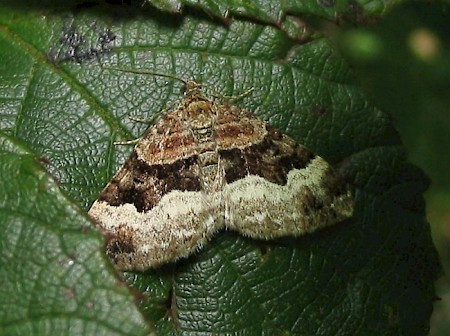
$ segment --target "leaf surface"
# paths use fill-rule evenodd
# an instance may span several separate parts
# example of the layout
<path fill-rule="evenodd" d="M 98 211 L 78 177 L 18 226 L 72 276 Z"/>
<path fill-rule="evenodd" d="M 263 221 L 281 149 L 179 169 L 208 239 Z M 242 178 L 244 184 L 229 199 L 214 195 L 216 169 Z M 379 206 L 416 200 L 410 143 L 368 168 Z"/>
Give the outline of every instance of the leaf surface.
<path fill-rule="evenodd" d="M 2 191 L 0 198 L 0 223 L 1 227 L 0 254 L 1 267 L 0 274 L 0 303 L 3 308 L 0 317 L 0 329 L 2 335 L 41 335 L 45 334 L 98 335 L 129 335 L 132 329 L 134 335 L 148 335 L 149 331 L 142 316 L 133 304 L 133 298 L 128 289 L 113 275 L 112 270 L 107 264 L 102 249 L 102 240 L 98 233 L 92 230 L 91 225 L 83 212 L 62 194 L 54 180 L 42 168 L 37 158 L 11 138 L 1 135 L 0 140 L 0 187 Z"/>
<path fill-rule="evenodd" d="M 46 157 L 48 171 L 60 181 L 59 186 L 73 201 L 61 196 L 54 203 L 63 208 L 80 206 L 87 209 L 129 154 L 132 147 L 114 145 L 113 141 L 133 139 L 142 135 L 148 125 L 131 121 L 128 116 L 152 119 L 176 106 L 182 97 L 181 84 L 166 78 L 107 70 L 105 66 L 158 72 L 203 82 L 207 94 L 238 95 L 253 87 L 252 92 L 234 103 L 252 112 L 314 151 L 336 166 L 355 188 L 356 206 L 354 217 L 338 225 L 298 239 L 289 238 L 267 242 L 250 240 L 231 232 L 221 232 L 199 253 L 178 263 L 142 274 L 124 274 L 134 289 L 144 293 L 139 306 L 149 324 L 154 324 L 161 335 L 179 333 L 187 335 L 214 333 L 256 335 L 384 335 L 393 334 L 426 335 L 432 305 L 434 280 L 438 266 L 425 218 L 422 195 L 429 183 L 421 172 L 407 163 L 404 151 L 389 117 L 369 103 L 358 86 L 347 64 L 333 48 L 329 41 L 316 32 L 305 40 L 292 39 L 302 35 L 304 25 L 291 25 L 288 33 L 275 27 L 235 19 L 227 26 L 195 12 L 182 17 L 139 10 L 118 15 L 107 9 L 69 15 L 65 12 L 47 15 L 34 11 L 24 12 L 12 6 L 3 6 L 0 16 L 0 57 L 8 61 L 0 64 L 2 95 L 0 99 L 0 127 L 14 142 L 27 144 L 27 157 Z M 119 330 L 126 329 L 130 335 L 139 335 L 144 328 L 131 300 L 123 293 L 129 302 L 119 306 L 112 300 L 95 314 L 112 320 Z M 24 241 L 38 255 L 64 256 L 70 249 L 58 249 L 53 240 L 65 234 L 63 223 L 74 221 L 62 211 L 50 219 L 48 225 L 55 233 L 54 237 L 41 236 L 41 244 Z M 17 209 L 17 199 L 36 199 L 36 188 L 30 190 L 13 184 L 5 194 L 4 209 Z M 113 282 L 113 272 L 105 259 L 97 256 L 96 267 L 90 266 L 91 286 L 98 286 L 98 277 Z M 42 216 L 54 205 L 49 201 L 59 193 L 55 185 L 39 197 Z M 2 221 L 2 255 L 10 256 L 7 234 L 15 234 L 8 220 Z M 71 246 L 91 243 L 98 249 L 102 245 L 99 237 L 79 234 Z M 51 297 L 62 279 L 57 278 L 36 291 L 43 297 Z M 13 181 L 8 175 L 15 171 L 19 181 L 27 176 L 22 170 L 14 168 L 1 175 L 5 184 Z M 20 305 L 14 305 L 10 313 L 17 322 L 21 318 Z M 41 171 L 28 179 L 35 180 L 50 178 Z M 38 230 L 41 224 L 22 219 L 33 230 Z M 76 259 L 84 267 L 94 260 Z M 75 221 L 87 222 L 78 210 Z M 43 259 L 42 268 L 51 267 L 50 261 Z M 9 320 L 2 316 L 0 326 L 6 325 Z M 129 321 L 120 317 L 131 311 Z M 101 324 L 102 318 L 92 320 Z"/>

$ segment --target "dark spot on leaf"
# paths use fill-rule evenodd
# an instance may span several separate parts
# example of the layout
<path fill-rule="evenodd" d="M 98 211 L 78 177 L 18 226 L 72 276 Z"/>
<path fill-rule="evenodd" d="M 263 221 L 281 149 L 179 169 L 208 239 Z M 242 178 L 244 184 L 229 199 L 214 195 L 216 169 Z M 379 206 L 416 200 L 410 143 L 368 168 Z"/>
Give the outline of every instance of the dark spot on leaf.
<path fill-rule="evenodd" d="M 326 7 L 332 7 L 336 4 L 336 0 L 318 0 L 318 3 L 323 6 Z"/>
<path fill-rule="evenodd" d="M 328 114 L 328 110 L 323 106 L 319 105 L 317 105 L 313 107 L 312 112 L 317 115 L 323 117 L 321 116 L 326 116 L 324 115 Z"/>
<path fill-rule="evenodd" d="M 75 298 L 76 294 L 76 292 L 74 288 L 66 288 L 64 291 L 64 295 L 66 299 L 71 299 Z"/>
<path fill-rule="evenodd" d="M 88 233 L 93 229 L 89 226 L 85 225 L 81 225 L 79 229 L 81 233 Z"/>
<path fill-rule="evenodd" d="M 47 58 L 50 62 L 59 63 L 66 61 L 74 61 L 78 63 L 99 57 L 100 55 L 108 53 L 112 50 L 114 42 L 117 36 L 109 28 L 101 27 L 95 23 L 90 23 L 84 30 L 80 29 L 74 24 L 73 19 L 67 19 L 64 24 L 59 41 L 50 48 L 47 53 Z"/>
<path fill-rule="evenodd" d="M 86 308 L 89 309 L 93 309 L 95 307 L 95 303 L 92 301 L 87 301 L 85 305 Z"/>

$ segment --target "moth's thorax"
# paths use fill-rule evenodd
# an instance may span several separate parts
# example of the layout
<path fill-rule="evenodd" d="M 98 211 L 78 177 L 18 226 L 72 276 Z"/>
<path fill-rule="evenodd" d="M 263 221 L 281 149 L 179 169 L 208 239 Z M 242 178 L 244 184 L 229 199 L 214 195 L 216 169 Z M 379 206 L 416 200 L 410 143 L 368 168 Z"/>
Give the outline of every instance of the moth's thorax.
<path fill-rule="evenodd" d="M 250 114 L 232 105 L 221 104 L 214 101 L 196 97 L 187 98 L 174 112 L 162 117 L 144 136 L 142 140 L 136 147 L 137 155 L 148 164 L 171 164 L 182 158 L 187 158 L 207 152 L 220 150 L 229 150 L 233 148 L 243 149 L 261 142 L 268 134 L 266 124 L 261 120 L 255 118 Z"/>

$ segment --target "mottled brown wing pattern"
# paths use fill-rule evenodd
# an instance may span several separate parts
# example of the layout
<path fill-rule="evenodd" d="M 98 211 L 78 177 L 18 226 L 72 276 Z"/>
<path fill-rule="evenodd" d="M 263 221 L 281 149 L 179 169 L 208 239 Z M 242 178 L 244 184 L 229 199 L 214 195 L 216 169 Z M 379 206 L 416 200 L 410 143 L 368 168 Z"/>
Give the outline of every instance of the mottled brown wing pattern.
<path fill-rule="evenodd" d="M 95 222 L 109 237 L 107 253 L 120 270 L 144 270 L 188 256 L 203 246 L 215 232 L 225 227 L 258 239 L 267 239 L 289 235 L 298 236 L 340 222 L 353 214 L 353 196 L 349 188 L 328 163 L 252 114 L 233 105 L 219 103 L 204 96 L 196 82 L 187 82 L 187 93 L 178 108 L 168 113 L 147 130 L 129 158 L 107 186 L 88 212 Z"/>

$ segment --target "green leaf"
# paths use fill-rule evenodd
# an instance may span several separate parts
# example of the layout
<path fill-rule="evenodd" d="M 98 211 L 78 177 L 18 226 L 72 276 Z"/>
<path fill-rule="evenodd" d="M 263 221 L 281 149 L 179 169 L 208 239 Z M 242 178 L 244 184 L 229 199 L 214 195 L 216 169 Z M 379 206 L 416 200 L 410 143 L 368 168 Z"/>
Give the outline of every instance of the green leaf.
<path fill-rule="evenodd" d="M 230 16 L 236 15 L 274 24 L 280 24 L 286 14 L 302 16 L 311 14 L 317 17 L 329 20 L 339 20 L 343 18 L 347 20 L 358 21 L 364 21 L 369 19 L 369 17 L 375 17 L 384 14 L 393 7 L 403 0 L 385 1 L 359 0 L 326 0 L 306 1 L 288 0 L 282 1 L 278 0 L 226 0 L 204 1 L 192 0 L 147 0 L 148 3 L 164 11 L 175 13 L 181 13 L 184 8 L 197 8 L 211 15 L 228 22 Z"/>
<path fill-rule="evenodd" d="M 1 265 L 0 272 L 0 303 L 3 308 L 0 317 L 0 329 L 2 335 L 76 335 L 129 335 L 130 330 L 134 330 L 133 335 L 148 335 L 148 330 L 140 313 L 133 305 L 133 298 L 126 287 L 117 279 L 105 261 L 105 256 L 101 251 L 103 244 L 98 232 L 94 232 L 85 214 L 66 197 L 62 194 L 54 180 L 43 170 L 36 157 L 12 139 L 1 135 L 0 140 L 0 188 L 2 192 L 0 196 L 0 223 L 1 227 L 0 254 Z"/>
<path fill-rule="evenodd" d="M 289 35 L 275 27 L 235 19 L 227 27 L 198 12 L 180 17 L 140 9 L 116 16 L 107 7 L 72 15 L 62 10 L 52 16 L 0 4 L 0 46 L 2 95 L 0 99 L 0 127 L 15 142 L 24 143 L 34 155 L 47 158 L 49 172 L 60 181 L 60 188 L 73 199 L 72 203 L 61 196 L 50 202 L 60 192 L 54 187 L 49 195 L 21 197 L 32 192 L 18 186 L 7 189 L 5 209 L 13 208 L 18 199 L 38 199 L 42 204 L 42 217 L 57 205 L 64 209 L 82 207 L 86 210 L 131 151 L 130 147 L 113 145 L 113 141 L 133 139 L 141 135 L 148 125 L 131 121 L 128 117 L 155 118 L 176 105 L 182 97 L 180 83 L 165 78 L 106 70 L 103 66 L 155 71 L 204 82 L 207 94 L 237 95 L 253 88 L 252 92 L 235 103 L 259 116 L 337 166 L 356 190 L 356 211 L 352 219 L 328 229 L 298 239 L 288 238 L 268 242 L 254 241 L 230 232 L 221 232 L 197 254 L 177 263 L 141 274 L 125 273 L 128 283 L 143 294 L 139 307 L 149 324 L 155 324 L 159 334 L 198 334 L 202 333 L 260 335 L 382 335 L 393 334 L 426 335 L 434 292 L 432 283 L 439 268 L 424 216 L 422 195 L 429 183 L 421 172 L 407 163 L 404 151 L 388 116 L 371 105 L 362 93 L 347 64 L 317 30 L 307 41 L 300 42 L 289 36 L 301 35 L 302 26 L 290 24 Z M 133 321 L 140 326 L 133 302 L 123 293 L 129 301 L 119 306 L 111 299 L 108 318 L 132 335 L 139 335 L 143 329 L 131 327 Z M 97 266 L 89 268 L 90 284 L 94 288 L 114 280 L 114 273 L 106 260 L 97 256 Z M 62 210 L 52 220 L 56 236 L 66 234 L 64 227 L 75 221 Z M 93 241 L 99 247 L 99 238 L 79 234 L 74 247 Z M 53 298 L 52 288 L 62 286 L 50 280 L 46 288 L 39 288 L 41 296 Z M 47 245 L 23 241 L 38 255 L 44 253 Z M 22 305 L 11 305 L 10 315 L 18 322 Z M 16 168 L 16 181 L 37 181 Z M 83 266 L 95 262 L 90 258 L 76 260 Z M 1 221 L 3 237 L 12 230 Z M 115 35 L 113 50 L 104 40 Z M 51 255 L 64 255 L 71 249 L 56 250 Z M 103 310 L 93 322 L 106 320 Z M 76 221 L 87 221 L 77 210 Z M 121 317 L 126 313 L 136 317 L 125 321 Z M 3 313 L 0 322 L 2 327 L 8 323 Z M 20 265 L 20 257 L 16 263 L 10 258 L 7 264 Z M 27 311 L 40 310 L 39 302 Z M 314 8 L 315 1 L 302 2 Z M 1 174 L 6 183 L 14 180 Z"/>

